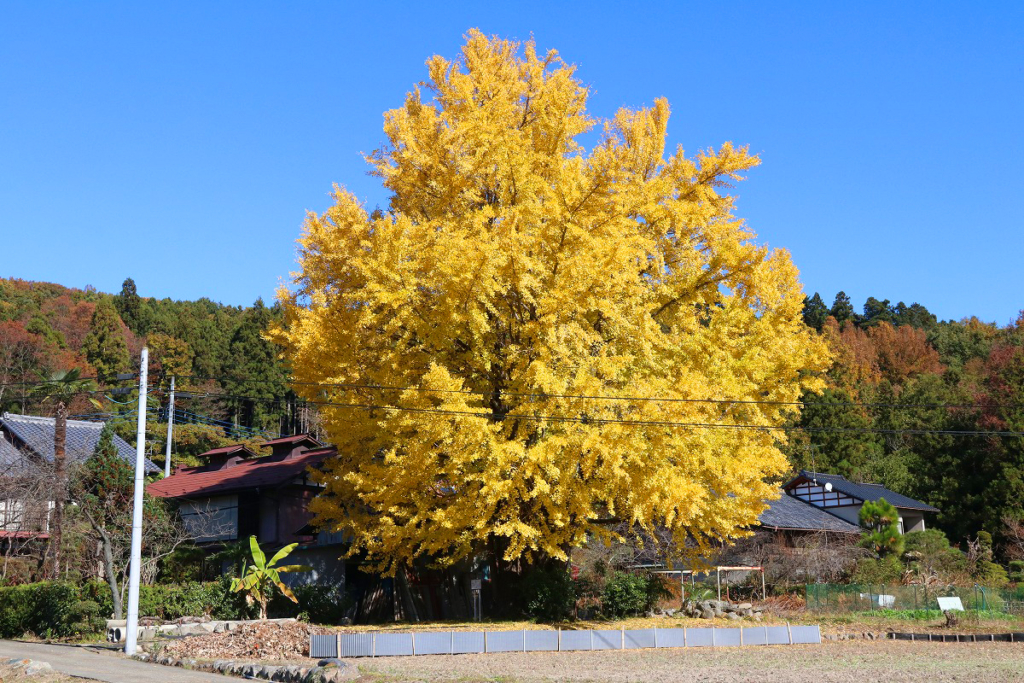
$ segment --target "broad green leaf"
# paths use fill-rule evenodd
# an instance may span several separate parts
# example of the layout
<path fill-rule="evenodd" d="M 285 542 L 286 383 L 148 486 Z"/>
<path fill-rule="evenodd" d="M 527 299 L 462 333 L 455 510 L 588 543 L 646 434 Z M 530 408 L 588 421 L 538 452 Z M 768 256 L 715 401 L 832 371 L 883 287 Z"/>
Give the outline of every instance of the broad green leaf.
<path fill-rule="evenodd" d="M 289 554 L 297 547 L 298 543 L 292 543 L 280 549 L 273 557 L 268 564 L 268 566 L 273 566 L 277 562 L 285 557 Z"/>
<path fill-rule="evenodd" d="M 255 535 L 250 536 L 250 547 L 254 564 L 261 569 L 265 568 L 266 558 L 259 545 Z"/>

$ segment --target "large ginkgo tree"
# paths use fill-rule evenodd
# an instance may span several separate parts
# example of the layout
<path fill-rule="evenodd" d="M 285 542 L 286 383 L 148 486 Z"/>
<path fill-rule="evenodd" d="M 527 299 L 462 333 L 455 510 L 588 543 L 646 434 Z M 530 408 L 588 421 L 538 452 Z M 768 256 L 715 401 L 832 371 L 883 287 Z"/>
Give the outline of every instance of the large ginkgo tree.
<path fill-rule="evenodd" d="M 386 210 L 369 213 L 351 193 L 336 187 L 333 206 L 321 215 L 309 214 L 300 241 L 300 271 L 280 296 L 287 320 L 273 335 L 285 348 L 299 395 L 320 404 L 326 432 L 339 451 L 319 476 L 326 489 L 312 505 L 322 526 L 346 532 L 353 549 L 384 571 L 394 571 L 419 557 L 443 565 L 486 553 L 498 563 L 560 559 L 589 538 L 607 538 L 622 530 L 671 532 L 677 549 L 698 552 L 743 533 L 777 491 L 767 482 L 787 467 L 779 447 L 803 387 L 814 389 L 829 358 L 825 347 L 801 319 L 803 292 L 789 254 L 760 245 L 734 212 L 727 187 L 760 160 L 732 143 L 691 156 L 665 152 L 669 107 L 665 100 L 600 121 L 586 112 L 588 89 L 555 53 L 471 32 L 457 60 L 429 59 L 429 79 L 384 116 L 387 144 L 367 159 L 392 196 Z"/>

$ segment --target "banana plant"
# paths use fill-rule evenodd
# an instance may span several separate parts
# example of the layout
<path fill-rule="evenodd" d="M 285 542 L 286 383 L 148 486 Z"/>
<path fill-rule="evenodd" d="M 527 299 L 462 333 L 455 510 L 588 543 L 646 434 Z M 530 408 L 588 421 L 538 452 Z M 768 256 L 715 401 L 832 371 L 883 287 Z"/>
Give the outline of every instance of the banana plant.
<path fill-rule="evenodd" d="M 248 605 L 256 602 L 259 606 L 259 619 L 267 619 L 267 606 L 272 588 L 275 584 L 285 596 L 294 602 L 299 602 L 290 589 L 281 581 L 280 574 L 286 572 L 299 572 L 312 571 L 311 567 L 303 565 L 276 565 L 297 547 L 297 543 L 290 544 L 280 549 L 268 562 L 264 553 L 260 547 L 255 536 L 250 536 L 250 546 L 253 564 L 243 567 L 242 577 L 232 579 L 231 588 L 232 592 L 244 592 Z"/>

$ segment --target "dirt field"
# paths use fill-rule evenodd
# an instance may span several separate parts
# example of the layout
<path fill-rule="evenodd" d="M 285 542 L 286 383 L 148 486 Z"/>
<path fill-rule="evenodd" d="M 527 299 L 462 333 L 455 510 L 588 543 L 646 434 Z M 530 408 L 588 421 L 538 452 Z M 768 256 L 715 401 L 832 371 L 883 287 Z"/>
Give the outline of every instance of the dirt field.
<path fill-rule="evenodd" d="M 690 683 L 865 683 L 888 680 L 901 683 L 990 682 L 1016 682 L 1024 680 L 1024 644 L 1004 643 L 941 644 L 894 641 L 848 641 L 820 645 L 708 649 L 470 655 L 409 657 L 351 661 L 360 667 L 362 683 L 388 683 L 457 681 L 461 683 L 492 681 L 504 683 L 528 683 L 536 681 Z"/>

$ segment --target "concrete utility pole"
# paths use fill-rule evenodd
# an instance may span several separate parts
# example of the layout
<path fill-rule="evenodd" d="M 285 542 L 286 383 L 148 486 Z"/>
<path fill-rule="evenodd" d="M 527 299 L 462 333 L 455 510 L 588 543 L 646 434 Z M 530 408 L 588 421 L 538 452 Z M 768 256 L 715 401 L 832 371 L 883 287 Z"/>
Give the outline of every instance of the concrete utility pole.
<path fill-rule="evenodd" d="M 168 412 L 168 421 L 165 460 L 165 477 L 171 476 L 171 455 L 173 435 L 174 410 L 175 388 L 175 378 L 173 375 L 171 379 Z"/>
<path fill-rule="evenodd" d="M 132 532 L 131 547 L 125 653 L 129 655 L 135 654 L 137 648 L 142 529 L 145 464 L 144 450 L 147 401 L 148 363 L 148 349 L 143 347 L 141 354 L 138 415 Z"/>

